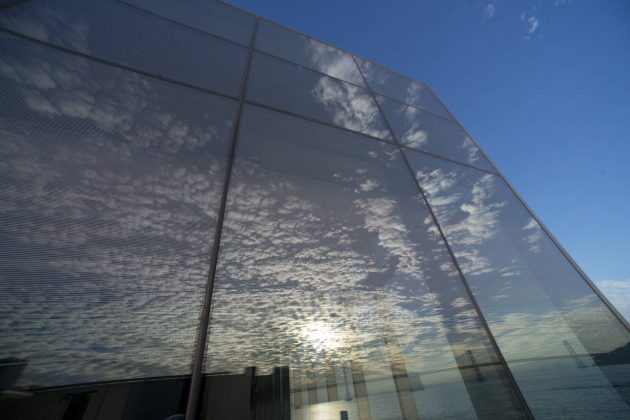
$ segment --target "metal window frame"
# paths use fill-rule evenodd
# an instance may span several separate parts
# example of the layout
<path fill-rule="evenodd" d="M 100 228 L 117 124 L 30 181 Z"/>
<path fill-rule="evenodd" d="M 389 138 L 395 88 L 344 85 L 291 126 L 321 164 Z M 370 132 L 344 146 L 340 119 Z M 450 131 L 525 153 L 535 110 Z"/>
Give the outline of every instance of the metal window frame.
<path fill-rule="evenodd" d="M 223 184 L 223 188 L 213 243 L 212 252 L 204 301 L 198 327 L 195 353 L 193 354 L 191 386 L 189 391 L 185 416 L 185 420 L 193 420 L 197 418 L 205 357 L 205 353 L 208 342 L 212 301 L 223 226 L 230 182 L 233 170 L 242 112 L 245 104 L 244 100 L 253 52 L 253 48 L 260 18 L 256 17 L 254 25 L 243 76 L 241 81 L 238 109 L 236 114 L 231 148 Z"/>
<path fill-rule="evenodd" d="M 471 140 L 477 147 L 488 162 L 495 170 L 497 175 L 506 183 L 509 188 L 521 203 L 541 227 L 545 233 L 587 284 L 626 329 L 630 333 L 630 323 L 609 301 L 594 283 L 569 254 L 556 238 L 536 215 L 530 207 L 514 187 L 503 175 L 497 168 L 493 161 L 489 158 L 474 138 L 455 116 L 445 104 L 441 97 L 437 94 L 429 84 L 413 78 L 399 71 L 386 67 L 381 64 L 320 39 L 309 35 L 280 23 L 269 19 L 263 18 L 265 20 L 312 39 L 349 54 L 355 58 L 355 63 L 357 58 L 374 64 L 408 80 L 420 83 L 424 85 L 430 90 L 451 116 L 454 122 L 462 128 Z M 223 0 L 214 0 L 244 13 L 252 14 L 252 13 L 238 6 L 231 4 L 227 1 Z M 409 104 L 404 105 L 407 105 L 435 115 L 435 114 Z M 405 103 L 378 93 L 377 94 L 404 104 Z M 372 94 L 373 92 L 366 80 L 366 85 Z M 362 75 L 364 75 L 357 62 L 357 66 Z"/>
<path fill-rule="evenodd" d="M 191 386 L 188 396 L 186 420 L 193 420 L 197 417 L 205 353 L 210 324 L 210 315 L 214 283 L 219 253 L 219 248 L 231 175 L 235 157 L 241 115 L 244 104 L 250 104 L 317 123 L 357 134 L 375 140 L 395 145 L 400 151 L 407 167 L 416 183 L 426 205 L 474 306 L 485 330 L 528 417 L 533 418 L 530 410 L 504 359 L 466 280 L 440 225 L 404 153 L 406 149 L 498 176 L 508 187 L 562 254 L 597 296 L 626 329 L 630 332 L 630 324 L 609 301 L 567 252 L 487 155 L 474 138 L 452 113 L 432 87 L 425 83 L 331 44 L 281 24 L 251 13 L 221 0 L 216 1 L 254 17 L 250 46 L 246 46 L 215 34 L 209 33 L 127 3 L 123 0 L 117 0 L 128 6 L 138 9 L 174 23 L 247 49 L 247 57 L 243 73 L 238 98 L 173 79 L 134 68 L 57 45 L 2 27 L 0 31 L 16 36 L 68 53 L 155 79 L 225 98 L 238 101 L 238 106 L 234 122 L 232 143 L 226 171 L 214 238 L 212 254 L 201 317 L 197 335 L 196 350 L 193 356 Z M 392 136 L 393 142 L 312 118 L 255 102 L 246 100 L 245 96 L 253 51 L 305 68 L 329 78 L 358 87 L 369 92 Z M 385 116 L 377 99 L 376 95 L 404 104 L 458 125 L 466 134 L 496 172 L 491 172 L 478 167 L 403 145 L 399 143 Z M 360 86 L 263 51 L 255 50 L 255 42 L 259 23 L 261 19 L 341 51 L 351 56 L 366 86 Z M 415 106 L 373 91 L 356 59 L 365 60 L 406 79 L 426 86 L 451 116 L 452 120 Z M 29 0 L 16 0 L 0 5 L 0 9 L 12 7 Z"/>
<path fill-rule="evenodd" d="M 398 71 L 386 67 L 374 61 L 361 56 L 322 40 L 299 31 L 277 22 L 265 18 L 265 20 L 312 39 L 352 55 L 355 59 L 355 64 L 357 58 L 370 62 L 411 81 L 418 82 L 428 87 L 429 89 L 452 117 L 454 122 L 458 124 L 466 133 L 471 140 L 478 148 L 482 154 L 495 170 L 497 175 L 506 182 L 509 188 L 541 227 L 543 230 L 587 284 L 626 329 L 630 332 L 630 322 L 624 318 L 603 294 L 570 255 L 533 211 L 514 187 L 503 175 L 497 168 L 493 161 L 489 158 L 474 138 L 455 116 L 445 104 L 441 97 L 437 94 L 429 84 L 415 79 Z M 242 12 L 250 14 L 252 13 L 245 10 L 224 0 L 215 0 Z M 386 95 L 378 94 L 387 98 L 397 100 L 393 98 L 390 98 Z M 370 86 L 365 82 L 369 90 L 373 93 Z M 360 73 L 364 74 L 357 63 Z"/>
<path fill-rule="evenodd" d="M 399 150 L 410 174 L 419 191 L 443 242 L 471 301 L 479 317 L 481 323 L 499 360 L 500 365 L 502 366 L 518 400 L 528 420 L 534 418 L 531 410 L 514 377 L 492 333 L 476 299 L 473 294 L 460 266 L 437 218 L 430 204 L 422 187 L 418 181 L 403 149 L 398 145 Z M 370 87 L 370 91 L 390 131 L 393 136 L 393 131 L 390 126 L 380 105 L 374 96 L 375 94 Z M 359 69 L 367 85 L 367 80 L 364 75 L 362 70 Z"/>
<path fill-rule="evenodd" d="M 488 162 L 494 169 L 499 178 L 505 182 L 509 189 L 534 220 L 539 224 L 543 231 L 566 259 L 569 263 L 577 272 L 596 295 L 626 329 L 630 333 L 630 323 L 625 318 L 611 303 L 597 287 L 588 276 L 575 261 L 557 239 L 549 230 L 546 226 L 538 217 L 510 182 L 498 169 L 494 162 L 489 158 L 473 137 L 446 106 L 445 107 L 456 123 L 461 127 L 471 140 L 478 148 Z M 429 87 L 438 100 L 444 104 L 442 100 L 433 90 L 429 85 Z"/>

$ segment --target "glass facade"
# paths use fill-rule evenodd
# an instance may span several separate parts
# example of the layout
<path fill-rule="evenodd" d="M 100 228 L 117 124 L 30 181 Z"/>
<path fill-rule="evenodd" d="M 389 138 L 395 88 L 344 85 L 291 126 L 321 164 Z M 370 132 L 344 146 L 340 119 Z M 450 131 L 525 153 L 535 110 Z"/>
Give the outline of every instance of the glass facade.
<path fill-rule="evenodd" d="M 205 0 L 170 1 L 126 0 L 31 0 L 8 3 L 0 12 L 0 418 L 67 419 L 213 419 L 620 418 L 630 418 L 630 335 L 627 322 L 608 304 L 534 216 L 428 86 L 352 54 L 220 2 Z"/>

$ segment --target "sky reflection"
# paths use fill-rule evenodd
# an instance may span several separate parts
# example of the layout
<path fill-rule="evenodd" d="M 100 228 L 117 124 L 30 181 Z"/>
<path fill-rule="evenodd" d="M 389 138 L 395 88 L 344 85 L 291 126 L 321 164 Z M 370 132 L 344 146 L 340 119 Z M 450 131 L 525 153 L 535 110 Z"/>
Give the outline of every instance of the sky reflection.
<path fill-rule="evenodd" d="M 291 61 L 345 81 L 365 87 L 363 79 L 355 62 L 351 55 L 338 49 L 295 32 L 263 19 L 259 24 L 256 42 L 256 49 Z"/>
<path fill-rule="evenodd" d="M 478 148 L 459 125 L 452 121 L 432 115 L 417 108 L 405 105 L 378 95 L 377 99 L 394 134 L 401 144 L 412 148 L 430 153 L 490 171 L 495 171 Z"/>
<path fill-rule="evenodd" d="M 627 349 L 630 338 L 628 333 L 585 283 L 499 177 L 409 151 L 405 151 L 448 239 L 495 338 L 527 398 L 530 391 L 537 394 L 538 403 L 532 409 L 550 409 L 565 385 L 560 385 L 568 376 L 599 390 L 586 399 L 578 393 L 561 397 L 571 399 L 570 405 L 583 415 L 596 415 L 602 407 L 615 407 L 613 411 L 619 419 L 630 414 L 630 410 L 614 387 L 624 386 L 615 370 L 599 366 L 609 352 L 619 353 L 616 363 L 622 364 L 630 362 Z M 544 381 L 529 381 L 533 372 L 546 375 Z M 538 394 L 541 387 L 547 390 L 546 399 Z M 578 363 L 571 354 L 581 355 Z M 583 370 L 580 365 L 590 367 Z"/>
<path fill-rule="evenodd" d="M 358 59 L 361 69 L 366 78 L 367 82 L 372 90 L 378 93 L 395 99 L 406 104 L 422 109 L 447 119 L 453 120 L 452 116 L 427 85 L 415 80 L 408 78 L 367 60 Z"/>
<path fill-rule="evenodd" d="M 52 50 L 6 35 L 1 35 L 0 82 L 2 102 L 12 105 L 2 113 L 2 120 L 0 210 L 0 253 L 4 256 L 1 274 L 0 357 L 20 357 L 30 362 L 19 384 L 48 385 L 154 375 L 187 374 L 208 268 L 211 242 L 235 108 L 235 103 L 153 80 Z"/>
<path fill-rule="evenodd" d="M 362 370 L 373 381 L 391 381 L 396 372 L 427 376 L 426 385 L 468 386 L 456 369 L 471 364 L 470 350 L 479 363 L 493 363 L 497 360 L 462 285 L 396 147 L 259 108 L 246 106 L 243 117 L 229 197 L 214 293 L 206 372 L 239 372 L 250 365 L 269 373 L 273 366 L 288 365 L 297 374 L 291 386 L 298 389 L 336 366 Z M 499 401 L 509 393 L 505 383 L 496 396 Z M 452 372 L 430 375 L 443 369 Z"/>
<path fill-rule="evenodd" d="M 5 10 L 0 15 L 0 23 L 4 27 L 46 42 L 156 75 L 236 97 L 239 91 L 247 54 L 247 49 L 210 35 L 184 27 L 116 0 L 98 1 L 57 0 L 53 1 L 36 0 L 23 4 L 19 4 Z M 116 23 L 116 30 L 112 30 L 112 22 Z"/>
<path fill-rule="evenodd" d="M 288 63 L 261 53 L 254 53 L 252 60 L 246 97 L 251 101 L 263 104 L 352 130 L 383 139 L 393 140 L 376 104 L 370 93 L 364 89 L 320 74 L 294 64 Z"/>

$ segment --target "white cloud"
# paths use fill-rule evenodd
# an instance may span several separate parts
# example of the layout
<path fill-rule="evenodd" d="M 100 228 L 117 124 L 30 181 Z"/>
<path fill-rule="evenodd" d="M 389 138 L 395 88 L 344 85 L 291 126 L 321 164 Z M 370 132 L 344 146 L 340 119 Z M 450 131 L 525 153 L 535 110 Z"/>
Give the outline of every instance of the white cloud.
<path fill-rule="evenodd" d="M 308 58 L 310 64 L 313 68 L 337 78 L 358 84 L 362 84 L 362 78 L 358 71 L 355 63 L 351 56 L 343 53 L 334 48 L 310 39 L 304 47 L 304 51 Z"/>
<path fill-rule="evenodd" d="M 363 183 L 360 184 L 359 187 L 362 192 L 368 192 L 373 190 L 379 186 L 379 183 L 373 180 L 368 180 Z"/>
<path fill-rule="evenodd" d="M 596 283 L 599 288 L 609 300 L 626 319 L 630 319 L 630 279 L 623 280 L 603 280 Z"/>
<path fill-rule="evenodd" d="M 535 219 L 531 218 L 527 224 L 520 229 L 527 231 L 527 235 L 522 239 L 530 245 L 529 250 L 533 252 L 540 253 L 541 251 L 540 241 L 542 240 L 543 236 L 543 232 L 539 225 Z"/>
<path fill-rule="evenodd" d="M 344 84 L 334 81 L 327 77 L 321 77 L 312 89 L 311 92 L 316 101 L 322 104 L 335 123 L 346 128 L 364 133 L 375 137 L 388 138 L 388 133 L 383 122 L 380 118 L 378 109 L 375 103 L 371 97 L 361 89 L 349 84 Z"/>
<path fill-rule="evenodd" d="M 532 16 L 527 19 L 528 27 L 528 34 L 530 34 L 534 33 L 537 29 L 539 25 L 539 21 L 537 17 L 536 16 Z"/>
<path fill-rule="evenodd" d="M 494 16 L 496 11 L 496 7 L 492 3 L 488 3 L 484 9 L 484 14 L 486 18 L 486 21 L 491 20 Z"/>
<path fill-rule="evenodd" d="M 197 97 L 175 87 L 41 47 L 5 37 L 2 41 L 3 54 L 0 60 L 0 86 L 15 99 L 11 112 L 0 115 L 0 173 L 17 187 L 3 188 L 0 203 L 0 219 L 15 221 L 2 226 L 2 249 L 37 250 L 22 253 L 28 256 L 4 261 L 0 278 L 1 313 L 0 320 L 0 353 L 29 360 L 29 365 L 17 385 L 39 384 L 43 385 L 187 373 L 190 368 L 190 353 L 205 288 L 213 234 L 225 165 L 233 108 L 204 95 Z M 200 100 L 188 110 L 182 107 Z"/>
<path fill-rule="evenodd" d="M 532 15 L 528 17 L 526 12 L 522 12 L 520 16 L 521 21 L 526 23 L 527 27 L 526 28 L 527 34 L 523 38 L 523 40 L 529 40 L 532 35 L 536 32 L 539 26 L 539 20 L 536 15 Z"/>

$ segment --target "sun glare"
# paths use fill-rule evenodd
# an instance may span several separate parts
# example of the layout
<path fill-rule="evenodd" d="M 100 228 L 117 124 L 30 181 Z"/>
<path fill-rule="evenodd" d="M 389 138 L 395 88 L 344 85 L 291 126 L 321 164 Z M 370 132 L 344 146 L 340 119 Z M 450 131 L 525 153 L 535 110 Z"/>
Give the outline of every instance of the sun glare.
<path fill-rule="evenodd" d="M 317 320 L 305 324 L 302 330 L 302 335 L 311 345 L 313 347 L 318 350 L 330 350 L 340 346 L 343 338 L 342 334 L 327 322 Z"/>

